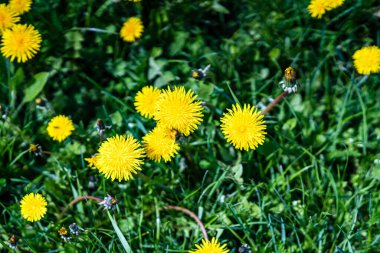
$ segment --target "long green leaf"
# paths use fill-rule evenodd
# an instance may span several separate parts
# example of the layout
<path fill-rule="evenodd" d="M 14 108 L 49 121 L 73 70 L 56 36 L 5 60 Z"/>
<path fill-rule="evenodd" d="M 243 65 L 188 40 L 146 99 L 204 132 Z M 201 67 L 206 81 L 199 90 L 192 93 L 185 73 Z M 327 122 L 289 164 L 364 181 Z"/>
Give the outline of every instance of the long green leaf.
<path fill-rule="evenodd" d="M 107 212 L 108 216 L 117 235 L 124 248 L 127 253 L 132 253 L 132 251 L 126 239 L 122 233 L 115 220 L 107 210 Z"/>
<path fill-rule="evenodd" d="M 49 76 L 49 73 L 47 72 L 42 72 L 35 75 L 34 76 L 34 80 L 35 80 L 33 84 L 25 89 L 25 94 L 22 103 L 26 103 L 31 101 L 41 92 L 47 81 Z"/>

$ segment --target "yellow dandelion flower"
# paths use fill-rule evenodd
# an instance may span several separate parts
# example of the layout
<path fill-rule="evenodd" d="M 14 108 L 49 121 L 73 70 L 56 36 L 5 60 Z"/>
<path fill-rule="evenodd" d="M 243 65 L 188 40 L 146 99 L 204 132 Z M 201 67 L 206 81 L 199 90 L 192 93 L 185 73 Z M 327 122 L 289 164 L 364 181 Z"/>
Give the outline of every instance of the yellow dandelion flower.
<path fill-rule="evenodd" d="M 96 166 L 99 171 L 104 174 L 106 178 L 111 178 L 112 182 L 117 178 L 119 182 L 122 180 L 128 180 L 133 177 L 132 173 L 137 174 L 137 170 L 141 170 L 140 165 L 144 164 L 143 163 L 142 159 L 144 155 L 143 149 L 139 148 L 142 146 L 131 136 L 126 137 L 118 135 L 117 136 L 108 138 L 105 142 L 102 143 L 98 151 L 97 158 Z"/>
<path fill-rule="evenodd" d="M 342 5 L 343 5 L 344 1 L 345 0 L 326 0 L 326 4 L 328 7 L 328 9 L 333 9 L 338 7 Z"/>
<path fill-rule="evenodd" d="M 376 73 L 380 72 L 380 48 L 376 46 L 367 46 L 369 47 L 364 47 L 359 50 L 355 51 L 353 55 L 354 65 L 356 69 L 359 74 L 367 75 L 372 73 Z"/>
<path fill-rule="evenodd" d="M 9 7 L 17 13 L 21 15 L 22 14 L 28 12 L 31 8 L 32 0 L 10 0 L 9 5 Z"/>
<path fill-rule="evenodd" d="M 24 196 L 20 203 L 22 217 L 31 222 L 39 221 L 46 213 L 47 211 L 47 203 L 44 197 L 40 194 L 37 194 L 31 193 Z"/>
<path fill-rule="evenodd" d="M 196 97 L 191 89 L 187 93 L 182 85 L 181 87 L 175 87 L 174 90 L 168 89 L 163 91 L 161 96 L 157 103 L 155 112 L 154 117 L 160 124 L 164 125 L 170 129 L 174 129 L 186 136 L 187 136 L 192 132 L 197 129 L 198 125 L 202 122 L 203 114 L 202 112 L 203 108 L 200 101 L 195 101 Z"/>
<path fill-rule="evenodd" d="M 49 136 L 55 140 L 59 142 L 61 142 L 71 135 L 72 131 L 75 129 L 73 124 L 71 120 L 66 116 L 62 115 L 58 115 L 52 119 L 51 120 L 48 124 L 47 131 Z"/>
<path fill-rule="evenodd" d="M 266 126 L 263 118 L 264 116 L 254 107 L 246 104 L 243 108 L 238 104 L 232 106 L 232 110 L 227 108 L 227 113 L 224 113 L 221 122 L 221 129 L 227 141 L 232 144 L 235 148 L 242 150 L 246 150 L 250 149 L 254 150 L 260 145 L 264 143 L 266 131 L 265 133 Z"/>
<path fill-rule="evenodd" d="M 149 133 L 143 137 L 143 146 L 145 150 L 147 157 L 152 160 L 159 162 L 163 159 L 166 162 L 170 161 L 178 152 L 180 148 L 176 141 L 176 131 L 168 128 L 164 126 L 158 125 Z"/>
<path fill-rule="evenodd" d="M 328 5 L 326 0 L 311 0 L 311 1 L 308 7 L 309 12 L 312 17 L 320 19 L 330 8 Z"/>
<path fill-rule="evenodd" d="M 12 27 L 13 25 L 17 23 L 20 19 L 15 11 L 10 8 L 5 4 L 0 4 L 0 34 L 8 28 Z"/>
<path fill-rule="evenodd" d="M 135 17 L 131 17 L 124 23 L 122 28 L 120 31 L 120 36 L 124 41 L 129 42 L 134 42 L 134 41 L 142 36 L 142 33 L 144 29 L 144 27 L 140 18 Z"/>
<path fill-rule="evenodd" d="M 135 101 L 134 105 L 136 110 L 137 111 L 143 116 L 147 118 L 153 118 L 153 116 L 157 102 L 161 94 L 161 90 L 155 87 L 151 86 L 147 86 L 142 88 L 142 90 L 137 93 L 135 97 Z"/>
<path fill-rule="evenodd" d="M 97 160 L 97 154 L 94 154 L 93 156 L 89 158 L 85 158 L 84 160 L 88 162 L 88 166 L 91 168 L 95 169 L 98 167 L 96 166 Z"/>
<path fill-rule="evenodd" d="M 221 245 L 217 240 L 216 238 L 212 238 L 212 240 L 211 241 L 203 239 L 202 242 L 202 244 L 198 245 L 197 244 L 195 245 L 197 249 L 189 251 L 191 252 L 189 253 L 228 253 L 229 251 L 226 244 Z"/>
<path fill-rule="evenodd" d="M 39 51 L 41 44 L 42 39 L 40 33 L 31 25 L 25 25 L 17 24 L 3 32 L 1 47 L 1 51 L 4 56 L 8 58 L 13 62 L 16 57 L 18 62 L 25 62 L 33 57 Z"/>

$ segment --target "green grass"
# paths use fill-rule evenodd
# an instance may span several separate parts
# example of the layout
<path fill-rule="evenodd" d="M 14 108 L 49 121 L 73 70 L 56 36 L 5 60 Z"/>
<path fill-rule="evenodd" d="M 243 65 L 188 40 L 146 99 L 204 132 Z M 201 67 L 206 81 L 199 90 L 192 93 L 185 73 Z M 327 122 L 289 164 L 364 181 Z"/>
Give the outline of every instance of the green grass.
<path fill-rule="evenodd" d="M 12 233 L 19 239 L 19 252 L 132 252 L 187 252 L 204 237 L 197 223 L 184 213 L 162 209 L 169 204 L 191 209 L 202 220 L 210 237 L 217 237 L 235 253 L 245 243 L 255 252 L 380 252 L 380 104 L 379 73 L 364 77 L 357 74 L 353 68 L 352 53 L 366 45 L 380 45 L 380 35 L 377 0 L 345 1 L 344 5 L 328 13 L 320 20 L 312 19 L 307 12 L 308 1 L 275 0 L 271 1 L 238 0 L 164 1 L 144 0 L 140 3 L 105 1 L 46 1 L 36 0 L 31 11 L 22 16 L 22 22 L 34 24 L 43 36 L 42 48 L 35 58 L 24 64 L 12 63 L 0 56 L 0 101 L 2 117 L 0 123 L 0 250 L 5 252 L 9 249 L 6 242 Z M 194 91 L 202 101 L 207 102 L 202 123 L 197 131 L 189 137 L 181 137 L 181 152 L 169 163 L 156 163 L 146 160 L 139 175 L 129 182 L 112 182 L 88 167 L 84 159 L 97 152 L 100 142 L 94 125 L 98 117 L 113 126 L 105 135 L 130 134 L 139 139 L 154 127 L 154 122 L 138 115 L 133 106 L 134 95 L 147 84 L 163 87 L 180 84 Z M 264 144 L 254 151 L 238 151 L 225 142 L 219 127 L 221 114 L 237 100 L 242 104 L 249 103 L 262 109 L 282 92 L 278 84 L 282 79 L 284 69 L 291 65 L 296 69 L 301 86 L 298 93 L 289 95 L 265 117 L 268 135 Z M 39 192 L 48 200 L 48 213 L 40 222 L 30 223 L 21 217 L 19 201 L 28 192 Z M 70 115 L 77 129 L 64 143 L 54 142 L 46 133 L 48 121 L 57 114 Z M 142 38 L 133 44 L 123 42 L 117 35 L 122 24 L 128 17 L 137 15 L 142 18 L 145 28 Z M 70 208 L 61 219 L 59 214 L 75 197 L 89 195 L 104 199 L 107 193 L 117 198 L 119 204 L 108 213 L 94 201 L 81 201 Z M 61 239 L 57 231 L 63 225 L 67 227 L 74 222 L 86 230 L 67 243 Z M 205 81 L 191 79 L 191 70 L 212 64 Z M 38 157 L 28 152 L 29 143 L 37 143 L 52 154 Z M 35 96 L 46 99 L 46 107 L 39 110 L 34 101 Z M 89 184 L 94 177 L 96 181 L 93 188 Z"/>

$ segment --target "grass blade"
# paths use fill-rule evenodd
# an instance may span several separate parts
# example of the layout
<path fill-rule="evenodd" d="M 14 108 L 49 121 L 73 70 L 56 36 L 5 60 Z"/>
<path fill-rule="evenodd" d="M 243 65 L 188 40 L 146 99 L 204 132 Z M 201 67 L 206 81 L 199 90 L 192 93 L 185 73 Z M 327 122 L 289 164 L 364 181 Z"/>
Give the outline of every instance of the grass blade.
<path fill-rule="evenodd" d="M 108 216 L 117 235 L 123 247 L 127 253 L 132 253 L 132 251 L 126 239 L 122 233 L 115 220 L 107 210 L 107 212 Z"/>

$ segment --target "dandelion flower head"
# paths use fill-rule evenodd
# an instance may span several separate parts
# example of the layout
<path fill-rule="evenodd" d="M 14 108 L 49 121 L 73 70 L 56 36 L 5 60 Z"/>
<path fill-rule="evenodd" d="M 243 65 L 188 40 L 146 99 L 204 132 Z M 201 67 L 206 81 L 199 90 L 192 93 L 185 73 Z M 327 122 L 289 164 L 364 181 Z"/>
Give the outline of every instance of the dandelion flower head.
<path fill-rule="evenodd" d="M 135 99 L 134 105 L 137 111 L 143 116 L 147 118 L 153 118 L 153 116 L 157 102 L 161 94 L 161 90 L 155 87 L 151 86 L 145 86 L 147 87 L 143 87 L 141 91 L 140 91 L 136 94 Z"/>
<path fill-rule="evenodd" d="M 118 136 L 111 137 L 101 144 L 96 157 L 96 168 L 107 178 L 111 178 L 112 182 L 117 178 L 119 182 L 123 180 L 128 180 L 132 178 L 133 174 L 137 174 L 137 170 L 141 170 L 140 165 L 144 164 L 143 163 L 142 158 L 144 157 L 144 153 L 142 148 L 140 144 L 132 136 L 124 137 L 126 136 L 116 135 Z"/>
<path fill-rule="evenodd" d="M 22 216 L 27 220 L 31 222 L 39 221 L 46 213 L 47 211 L 47 203 L 44 197 L 40 194 L 37 194 L 31 193 L 24 196 L 20 203 L 21 211 Z"/>
<path fill-rule="evenodd" d="M 311 1 L 308 7 L 309 12 L 312 17 L 320 19 L 329 9 L 329 7 L 327 3 L 327 0 L 311 0 Z"/>
<path fill-rule="evenodd" d="M 71 135 L 73 130 L 75 129 L 73 124 L 71 120 L 66 116 L 62 115 L 58 115 L 52 119 L 51 120 L 48 124 L 47 130 L 48 134 L 51 138 L 56 141 L 61 142 Z"/>
<path fill-rule="evenodd" d="M 253 106 L 245 104 L 243 108 L 238 104 L 232 106 L 232 109 L 227 109 L 227 112 L 223 114 L 221 121 L 221 129 L 227 142 L 231 143 L 234 147 L 240 150 L 246 150 L 250 149 L 254 150 L 260 145 L 264 143 L 266 133 L 265 131 L 266 127 L 265 123 L 263 119 L 264 116 Z"/>
<path fill-rule="evenodd" d="M 195 245 L 197 249 L 189 251 L 191 252 L 189 253 L 227 253 L 230 251 L 225 247 L 227 247 L 226 244 L 220 245 L 216 238 L 212 238 L 211 241 L 203 239 L 201 244 L 199 245 Z"/>
<path fill-rule="evenodd" d="M 166 162 L 170 161 L 178 152 L 180 148 L 176 141 L 176 130 L 173 130 L 161 125 L 158 125 L 149 133 L 143 137 L 143 146 L 145 150 L 147 157 L 152 160 L 159 162 L 163 159 Z"/>
<path fill-rule="evenodd" d="M 187 136 L 192 132 L 197 129 L 198 125 L 202 122 L 203 114 L 202 112 L 203 108 L 200 102 L 195 100 L 196 98 L 192 90 L 186 92 L 184 87 L 182 86 L 180 87 L 174 87 L 174 90 L 168 89 L 163 91 L 161 96 L 157 103 L 156 107 L 156 111 L 154 115 L 154 119 L 158 121 L 160 125 L 164 125 L 170 129 L 176 130 L 186 136 Z"/>
<path fill-rule="evenodd" d="M 13 62 L 16 57 L 18 62 L 25 62 L 33 57 L 39 51 L 41 44 L 42 39 L 40 33 L 31 25 L 25 25 L 17 24 L 6 30 L 3 33 L 1 45 L 1 51 L 4 56 L 8 58 Z"/>
<path fill-rule="evenodd" d="M 369 47 L 364 47 L 356 51 L 353 55 L 354 65 L 358 73 L 361 74 L 366 75 L 380 72 L 380 48 L 376 46 L 367 46 Z"/>
<path fill-rule="evenodd" d="M 129 42 L 134 42 L 134 41 L 142 36 L 142 33 L 144 29 L 144 27 L 140 18 L 135 17 L 131 17 L 125 22 L 124 23 L 122 28 L 120 31 L 120 36 L 124 41 Z"/>
<path fill-rule="evenodd" d="M 9 7 L 17 13 L 21 15 L 22 14 L 28 12 L 31 8 L 32 0 L 10 0 L 9 5 Z"/>
<path fill-rule="evenodd" d="M 293 67 L 289 67 L 287 68 L 286 68 L 284 72 L 285 74 L 285 80 L 289 82 L 293 82 L 294 81 L 296 77 L 296 73 Z"/>
<path fill-rule="evenodd" d="M 11 27 L 20 20 L 20 19 L 15 11 L 5 4 L 0 4 L 0 34 L 6 30 L 6 29 Z"/>
<path fill-rule="evenodd" d="M 308 7 L 309 12 L 312 17 L 320 19 L 326 12 L 336 8 L 340 6 L 344 3 L 344 0 L 311 0 L 311 1 Z"/>

